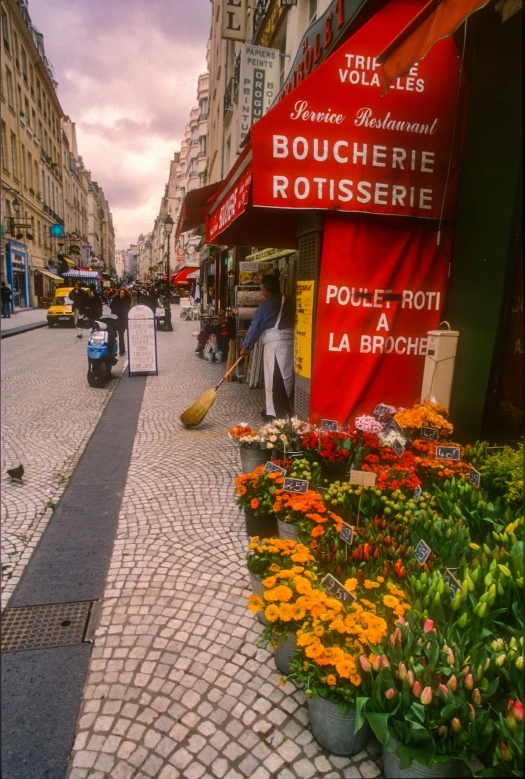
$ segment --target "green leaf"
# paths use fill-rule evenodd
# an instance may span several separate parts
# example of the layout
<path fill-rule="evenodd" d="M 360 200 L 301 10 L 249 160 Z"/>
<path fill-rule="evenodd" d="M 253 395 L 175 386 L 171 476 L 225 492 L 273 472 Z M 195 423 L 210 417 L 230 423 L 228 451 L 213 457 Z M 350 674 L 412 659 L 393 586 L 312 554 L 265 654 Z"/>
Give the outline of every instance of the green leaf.
<path fill-rule="evenodd" d="M 425 744 L 425 748 L 421 748 L 411 747 L 411 751 L 413 758 L 419 763 L 424 766 L 428 767 L 434 762 L 435 756 L 435 745 L 433 740 L 430 740 L 426 746 Z"/>
<path fill-rule="evenodd" d="M 386 713 L 371 712 L 366 715 L 369 723 L 374 733 L 382 745 L 387 745 L 389 737 L 388 718 L 390 716 Z"/>
<path fill-rule="evenodd" d="M 412 755 L 410 749 L 399 742 L 398 743 L 396 753 L 399 759 L 399 770 L 405 770 L 411 767 L 412 761 Z"/>
<path fill-rule="evenodd" d="M 415 702 L 414 702 L 411 707 L 416 717 L 419 719 L 421 723 L 425 723 L 425 708 L 422 704 Z"/>
<path fill-rule="evenodd" d="M 365 709 L 366 705 L 370 698 L 366 697 L 357 697 L 356 700 L 356 722 L 354 730 L 354 734 L 358 732 L 361 728 L 366 720 Z"/>
<path fill-rule="evenodd" d="M 426 741 L 431 739 L 430 733 L 419 723 L 409 721 L 411 735 L 413 739 L 417 742 Z"/>

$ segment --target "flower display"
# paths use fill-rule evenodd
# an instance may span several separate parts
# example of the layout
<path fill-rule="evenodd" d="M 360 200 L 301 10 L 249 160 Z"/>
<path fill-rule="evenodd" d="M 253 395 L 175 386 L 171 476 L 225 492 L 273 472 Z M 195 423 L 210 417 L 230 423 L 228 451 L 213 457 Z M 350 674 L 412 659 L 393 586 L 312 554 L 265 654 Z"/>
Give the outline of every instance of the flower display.
<path fill-rule="evenodd" d="M 231 428 L 228 432 L 228 436 L 230 440 L 237 441 L 244 436 L 256 436 L 257 432 L 244 423 L 241 423 Z"/>
<path fill-rule="evenodd" d="M 448 410 L 440 405 L 426 401 L 422 403 L 414 405 L 412 409 L 401 409 L 395 414 L 394 418 L 401 428 L 414 431 L 419 430 L 423 427 L 436 428 L 439 432 L 439 438 L 445 439 L 451 436 L 453 432 L 453 426 L 448 420 Z"/>
<path fill-rule="evenodd" d="M 274 496 L 279 487 L 283 483 L 283 479 L 279 473 L 264 473 L 264 466 L 258 466 L 253 472 L 236 477 L 234 483 L 236 486 L 236 503 L 241 508 L 248 507 L 258 516 L 268 514 L 272 511 Z"/>
<path fill-rule="evenodd" d="M 286 449 L 290 451 L 300 451 L 302 437 L 308 433 L 310 429 L 309 424 L 293 416 L 290 420 L 278 419 L 274 420 L 261 428 L 258 434 L 267 441 L 267 448 Z"/>
<path fill-rule="evenodd" d="M 264 539 L 253 536 L 248 547 L 247 564 L 248 570 L 260 577 L 275 574 L 282 570 L 287 570 L 299 565 L 307 568 L 315 565 L 315 558 L 308 549 L 296 540 L 272 538 Z"/>
<path fill-rule="evenodd" d="M 375 434 L 379 434 L 383 428 L 383 424 L 378 421 L 375 417 L 367 415 L 362 415 L 355 418 L 355 426 L 358 431 L 368 433 Z"/>

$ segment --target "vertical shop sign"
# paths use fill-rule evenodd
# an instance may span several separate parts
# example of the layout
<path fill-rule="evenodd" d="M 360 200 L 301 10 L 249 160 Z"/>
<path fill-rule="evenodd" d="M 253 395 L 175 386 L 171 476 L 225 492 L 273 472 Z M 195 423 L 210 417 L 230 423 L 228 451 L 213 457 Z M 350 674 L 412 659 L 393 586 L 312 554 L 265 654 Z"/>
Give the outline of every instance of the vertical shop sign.
<path fill-rule="evenodd" d="M 265 47 L 243 44 L 241 51 L 241 56 L 237 122 L 237 150 L 240 151 L 240 144 L 253 124 L 261 118 L 268 110 L 277 92 L 279 81 L 279 50 Z"/>
<path fill-rule="evenodd" d="M 246 30 L 246 0 L 222 0 L 222 24 L 221 37 L 224 39 L 244 41 Z"/>
<path fill-rule="evenodd" d="M 297 374 L 307 379 L 311 379 L 312 357 L 312 331 L 314 300 L 314 281 L 297 281 L 296 306 L 295 337 L 294 362 L 294 369 Z"/>
<path fill-rule="evenodd" d="M 128 375 L 151 373 L 158 373 L 156 338 L 156 317 L 148 306 L 138 305 L 130 309 L 127 328 L 128 340 Z"/>
<path fill-rule="evenodd" d="M 311 412 L 346 423 L 357 413 L 369 413 L 386 397 L 392 405 L 409 407 L 420 397 L 425 355 L 427 350 L 427 332 L 437 327 L 440 321 L 447 285 L 449 264 L 444 253 L 436 245 L 436 227 L 420 219 L 409 224 L 403 220 L 365 219 L 348 221 L 344 216 L 330 215 L 325 218 L 320 282 L 318 294 L 311 403 Z M 447 230 L 442 237 L 442 249 L 450 257 L 450 234 Z"/>

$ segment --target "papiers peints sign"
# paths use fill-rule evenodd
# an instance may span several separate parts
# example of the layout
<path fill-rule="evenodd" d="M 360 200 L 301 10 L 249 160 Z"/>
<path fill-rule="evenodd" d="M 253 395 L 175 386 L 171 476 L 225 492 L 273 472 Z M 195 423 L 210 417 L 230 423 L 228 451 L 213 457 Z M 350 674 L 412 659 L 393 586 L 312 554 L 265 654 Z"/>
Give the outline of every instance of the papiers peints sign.
<path fill-rule="evenodd" d="M 247 44 L 242 44 L 240 56 L 240 74 L 237 119 L 237 151 L 241 151 L 240 144 L 247 134 L 251 126 L 261 118 L 267 112 L 277 93 L 279 82 L 279 50 Z"/>
<path fill-rule="evenodd" d="M 447 191 L 446 216 L 452 212 L 457 184 L 457 166 L 454 159 L 449 176 L 461 63 L 452 37 L 439 41 L 424 59 L 414 65 L 404 78 L 398 79 L 385 97 L 380 97 L 379 68 L 375 58 L 425 4 L 417 0 L 391 0 L 252 128 L 253 166 L 253 206 L 302 209 L 338 209 L 342 211 L 438 218 Z"/>

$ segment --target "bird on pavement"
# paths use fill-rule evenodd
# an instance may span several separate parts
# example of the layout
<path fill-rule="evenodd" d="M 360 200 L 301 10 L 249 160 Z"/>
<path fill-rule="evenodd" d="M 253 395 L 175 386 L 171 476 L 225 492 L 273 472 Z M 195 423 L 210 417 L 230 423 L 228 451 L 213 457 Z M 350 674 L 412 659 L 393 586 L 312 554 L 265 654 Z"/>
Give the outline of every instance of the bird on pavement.
<path fill-rule="evenodd" d="M 22 479 L 24 472 L 24 468 L 21 463 L 17 468 L 9 469 L 7 471 L 8 476 L 14 481 L 22 483 Z"/>

